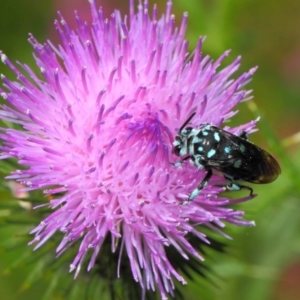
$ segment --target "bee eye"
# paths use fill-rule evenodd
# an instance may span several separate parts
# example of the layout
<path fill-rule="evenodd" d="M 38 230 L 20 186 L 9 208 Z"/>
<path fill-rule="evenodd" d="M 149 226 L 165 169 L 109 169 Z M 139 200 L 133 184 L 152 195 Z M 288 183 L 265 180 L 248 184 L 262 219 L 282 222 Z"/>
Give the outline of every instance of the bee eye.
<path fill-rule="evenodd" d="M 181 147 L 180 146 L 176 146 L 175 148 L 174 146 L 172 153 L 173 153 L 177 156 L 181 155 L 180 154 L 180 151 Z"/>

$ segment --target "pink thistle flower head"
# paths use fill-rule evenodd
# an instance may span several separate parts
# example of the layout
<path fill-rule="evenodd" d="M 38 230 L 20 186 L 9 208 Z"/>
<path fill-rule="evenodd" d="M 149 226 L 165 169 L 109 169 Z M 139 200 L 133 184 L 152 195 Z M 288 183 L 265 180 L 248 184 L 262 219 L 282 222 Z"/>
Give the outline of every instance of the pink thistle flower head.
<path fill-rule="evenodd" d="M 49 42 L 40 45 L 31 35 L 29 40 L 35 51 L 35 59 L 41 73 L 42 80 L 26 65 L 20 64 L 18 68 L 2 53 L 2 61 L 17 74 L 17 81 L 11 81 L 2 75 L 3 87 L 1 95 L 9 105 L 1 105 L 0 119 L 22 126 L 23 130 L 15 129 L 2 129 L 1 137 L 3 141 L 1 159 L 16 158 L 20 165 L 28 167 L 23 170 L 16 170 L 6 178 L 15 180 L 26 187 L 23 191 L 43 189 L 45 195 L 53 195 L 54 199 L 47 203 L 53 210 L 31 233 L 35 235 L 33 242 L 38 249 L 57 232 L 65 234 L 57 248 L 57 255 L 61 254 L 78 240 L 80 245 L 70 269 L 77 274 L 87 254 L 91 254 L 87 269 L 92 269 L 105 238 L 110 234 L 112 241 L 112 252 L 116 251 L 117 240 L 120 240 L 120 254 L 125 251 L 129 259 L 134 280 L 140 283 L 143 290 L 158 288 L 163 300 L 174 290 L 173 278 L 186 283 L 166 256 L 166 247 L 173 246 L 186 260 L 190 254 L 203 259 L 186 238 L 189 233 L 198 237 L 201 242 L 210 243 L 195 225 L 202 224 L 217 231 L 227 222 L 239 225 L 253 225 L 253 222 L 243 221 L 243 211 L 236 211 L 226 205 L 234 203 L 218 195 L 223 189 L 214 185 L 224 179 L 216 174 L 201 193 L 188 205 L 180 205 L 204 177 L 204 172 L 187 163 L 178 169 L 170 163 L 179 159 L 172 152 L 172 144 L 179 128 L 193 112 L 197 112 L 190 125 L 195 126 L 201 123 L 211 123 L 219 126 L 237 112 L 232 110 L 238 103 L 249 98 L 250 92 L 242 88 L 249 81 L 255 68 L 235 79 L 231 77 L 239 69 L 240 57 L 218 72 L 221 62 L 228 56 L 229 50 L 215 61 L 201 54 L 202 37 L 192 54 L 188 54 L 188 43 L 184 38 L 187 25 L 187 13 L 184 14 L 179 29 L 175 25 L 175 17 L 171 14 L 172 1 L 168 1 L 165 14 L 159 18 L 155 5 L 150 17 L 147 1 L 134 12 L 134 3 L 130 0 L 130 16 L 123 18 L 117 10 L 107 19 L 91 0 L 93 23 L 89 27 L 76 12 L 78 27 L 76 31 L 70 29 L 62 17 L 54 23 L 63 43 L 57 49 Z M 254 131 L 256 120 L 236 128 L 226 129 L 234 133 L 244 130 L 248 133 Z M 236 202 L 250 199 L 247 197 Z"/>

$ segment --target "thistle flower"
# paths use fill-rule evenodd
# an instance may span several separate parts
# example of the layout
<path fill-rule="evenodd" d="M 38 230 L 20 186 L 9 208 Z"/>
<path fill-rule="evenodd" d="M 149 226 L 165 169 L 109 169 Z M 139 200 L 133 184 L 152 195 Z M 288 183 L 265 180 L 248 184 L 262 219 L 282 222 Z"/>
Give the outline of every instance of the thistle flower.
<path fill-rule="evenodd" d="M 42 80 L 26 65 L 20 63 L 23 73 L 1 52 L 2 61 L 17 75 L 17 81 L 11 81 L 2 75 L 3 87 L 0 94 L 8 104 L 1 106 L 0 119 L 19 125 L 16 129 L 2 128 L 1 159 L 14 158 L 26 169 L 13 171 L 7 178 L 26 186 L 22 192 L 42 189 L 45 195 L 51 195 L 54 199 L 44 204 L 53 210 L 32 232 L 36 250 L 59 231 L 65 235 L 56 249 L 59 256 L 76 242 L 80 245 L 70 268 L 77 275 L 87 255 L 90 255 L 87 269 L 92 270 L 106 236 L 111 236 L 111 252 L 127 253 L 133 277 L 140 285 L 143 291 L 158 288 L 162 299 L 167 299 L 167 293 L 173 294 L 174 278 L 185 284 L 185 280 L 173 266 L 166 253 L 166 247 L 174 247 L 186 260 L 190 255 L 204 260 L 187 239 L 188 234 L 196 236 L 200 242 L 209 243 L 199 224 L 208 227 L 224 235 L 218 228 L 223 228 L 226 223 L 249 226 L 254 223 L 243 220 L 243 212 L 234 210 L 226 205 L 247 201 L 249 197 L 232 200 L 217 195 L 224 189 L 216 186 L 216 182 L 222 183 L 222 177 L 215 175 L 199 196 L 186 206 L 181 204 L 204 176 L 204 172 L 187 163 L 178 169 L 170 163 L 179 159 L 172 153 L 172 144 L 178 129 L 192 112 L 197 111 L 191 125 L 210 122 L 219 126 L 237 112 L 232 110 L 238 103 L 249 98 L 251 92 L 241 89 L 250 80 L 255 68 L 235 79 L 230 79 L 239 67 L 240 57 L 220 71 L 216 70 L 228 55 L 228 51 L 215 61 L 201 54 L 203 38 L 200 38 L 192 55 L 188 55 L 188 43 L 184 38 L 187 25 L 187 13 L 183 15 L 180 28 L 175 28 L 175 17 L 171 13 L 172 1 L 168 1 L 165 14 L 159 18 L 156 5 L 149 16 L 147 1 L 134 12 L 134 2 L 130 0 L 130 18 L 122 18 L 118 10 L 106 20 L 103 12 L 91 1 L 93 23 L 90 27 L 75 13 L 79 28 L 75 31 L 69 28 L 61 15 L 55 26 L 61 38 L 62 45 L 56 48 L 49 42 L 40 45 L 31 35 L 29 41 L 35 50 L 35 59 L 41 73 Z M 234 128 L 225 128 L 234 133 L 244 130 L 248 133 L 254 131 L 256 121 Z"/>

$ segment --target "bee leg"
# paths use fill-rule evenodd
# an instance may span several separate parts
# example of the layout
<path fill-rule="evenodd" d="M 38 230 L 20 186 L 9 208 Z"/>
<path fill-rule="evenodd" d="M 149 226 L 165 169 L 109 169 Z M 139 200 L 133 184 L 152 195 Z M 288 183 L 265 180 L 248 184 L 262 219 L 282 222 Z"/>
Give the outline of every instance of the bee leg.
<path fill-rule="evenodd" d="M 212 170 L 210 169 L 208 169 L 206 174 L 202 181 L 200 183 L 197 187 L 197 188 L 193 190 L 191 194 L 189 196 L 187 200 L 183 202 L 183 205 L 185 205 L 191 201 L 199 195 L 202 189 L 206 186 L 210 179 L 212 175 Z"/>
<path fill-rule="evenodd" d="M 172 163 L 170 164 L 176 167 L 180 167 L 183 163 L 185 161 L 191 158 L 189 157 L 191 156 L 188 156 L 184 158 L 179 161 L 175 162 L 176 163 Z"/>
<path fill-rule="evenodd" d="M 240 184 L 235 183 L 231 180 L 227 178 L 228 179 L 226 187 L 227 190 L 232 191 L 237 191 L 242 189 L 246 189 L 250 191 L 250 195 L 248 196 L 253 196 L 253 189 L 251 187 L 243 185 L 238 185 Z"/>

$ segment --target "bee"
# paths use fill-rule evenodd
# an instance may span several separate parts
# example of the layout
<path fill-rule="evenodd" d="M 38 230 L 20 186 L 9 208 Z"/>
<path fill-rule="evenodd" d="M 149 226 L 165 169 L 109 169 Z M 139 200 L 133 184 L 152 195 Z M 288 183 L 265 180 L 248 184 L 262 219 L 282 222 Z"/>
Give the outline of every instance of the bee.
<path fill-rule="evenodd" d="M 244 131 L 239 135 L 235 135 L 216 126 L 209 124 L 201 124 L 196 128 L 190 127 L 186 127 L 196 113 L 193 113 L 184 123 L 180 128 L 173 144 L 173 153 L 178 156 L 183 157 L 180 161 L 172 164 L 177 167 L 188 159 L 196 168 L 207 171 L 204 178 L 192 192 L 184 203 L 185 204 L 194 199 L 199 195 L 201 191 L 208 183 L 212 175 L 214 170 L 218 171 L 223 173 L 226 180 L 226 190 L 233 191 L 244 189 L 250 190 L 250 196 L 253 196 L 253 190 L 251 187 L 237 183 L 237 181 L 244 181 L 252 183 L 263 184 L 273 182 L 281 172 L 279 164 L 268 152 L 248 141 L 246 133 Z"/>

